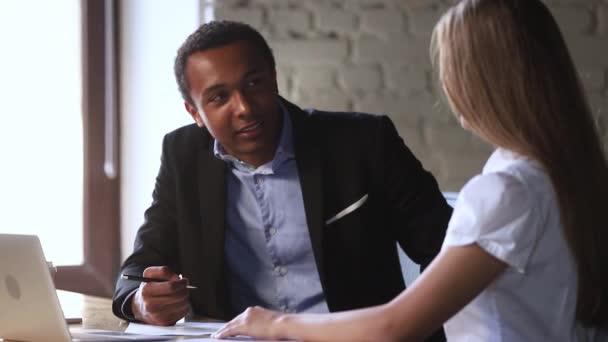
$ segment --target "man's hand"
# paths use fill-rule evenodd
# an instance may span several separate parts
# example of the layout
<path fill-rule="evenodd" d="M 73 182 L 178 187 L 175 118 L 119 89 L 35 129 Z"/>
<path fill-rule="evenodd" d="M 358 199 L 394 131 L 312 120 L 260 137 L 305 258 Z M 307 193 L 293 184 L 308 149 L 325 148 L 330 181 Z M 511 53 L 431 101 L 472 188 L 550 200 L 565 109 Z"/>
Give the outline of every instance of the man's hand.
<path fill-rule="evenodd" d="M 142 283 L 134 295 L 131 304 L 132 311 L 136 320 L 149 324 L 166 326 L 173 325 L 179 320 L 186 315 L 189 309 L 188 300 L 187 279 L 183 279 L 173 272 L 166 266 L 156 266 L 146 268 L 143 273 L 143 277 L 163 279 L 168 280 L 164 282 L 158 282 Z"/>

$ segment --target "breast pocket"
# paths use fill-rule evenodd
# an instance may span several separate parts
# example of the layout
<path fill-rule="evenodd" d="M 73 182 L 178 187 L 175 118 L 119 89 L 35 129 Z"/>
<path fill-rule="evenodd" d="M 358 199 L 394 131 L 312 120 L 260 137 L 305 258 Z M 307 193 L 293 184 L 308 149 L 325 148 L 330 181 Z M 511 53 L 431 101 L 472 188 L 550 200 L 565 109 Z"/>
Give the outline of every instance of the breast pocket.
<path fill-rule="evenodd" d="M 325 225 L 328 226 L 332 225 L 350 215 L 352 216 L 355 212 L 359 211 L 364 206 L 368 199 L 368 194 L 366 194 L 353 203 L 347 206 L 343 209 L 338 212 L 334 215 L 330 217 L 325 220 Z"/>

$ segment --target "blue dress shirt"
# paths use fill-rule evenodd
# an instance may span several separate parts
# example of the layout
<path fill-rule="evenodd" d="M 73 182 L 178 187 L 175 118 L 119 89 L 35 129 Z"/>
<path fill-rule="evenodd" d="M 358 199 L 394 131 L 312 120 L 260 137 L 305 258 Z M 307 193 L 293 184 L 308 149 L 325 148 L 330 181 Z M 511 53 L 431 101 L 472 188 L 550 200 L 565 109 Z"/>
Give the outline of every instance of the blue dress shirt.
<path fill-rule="evenodd" d="M 228 163 L 226 216 L 225 257 L 228 270 L 227 274 L 233 310 L 238 313 L 250 306 L 259 305 L 270 309 L 288 312 L 329 312 L 326 303 L 314 257 L 306 219 L 303 200 L 293 147 L 293 138 L 291 121 L 285 109 L 281 108 L 283 122 L 280 140 L 273 159 L 257 169 L 227 154 L 218 141 L 214 142 L 214 155 Z"/>

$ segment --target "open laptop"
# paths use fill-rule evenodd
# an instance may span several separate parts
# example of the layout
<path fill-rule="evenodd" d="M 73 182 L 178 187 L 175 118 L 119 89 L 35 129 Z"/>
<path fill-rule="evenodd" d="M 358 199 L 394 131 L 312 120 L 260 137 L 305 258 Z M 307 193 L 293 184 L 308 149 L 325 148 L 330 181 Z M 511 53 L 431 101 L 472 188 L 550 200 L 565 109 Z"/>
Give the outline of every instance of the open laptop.
<path fill-rule="evenodd" d="M 133 335 L 109 331 L 99 331 L 71 335 L 64 317 L 51 275 L 47 265 L 39 239 L 34 235 L 22 235 L 0 234 L 0 338 L 7 340 L 38 342 L 98 341 L 106 341 L 143 340 L 147 341 L 162 340 L 160 336 L 151 336 Z"/>

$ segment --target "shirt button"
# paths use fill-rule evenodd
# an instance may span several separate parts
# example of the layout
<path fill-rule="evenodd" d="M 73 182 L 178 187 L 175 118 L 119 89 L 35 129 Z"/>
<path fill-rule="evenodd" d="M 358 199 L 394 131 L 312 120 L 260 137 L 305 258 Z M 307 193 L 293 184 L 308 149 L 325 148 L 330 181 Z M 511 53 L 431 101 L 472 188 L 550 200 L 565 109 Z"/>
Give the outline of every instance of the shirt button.
<path fill-rule="evenodd" d="M 269 232 L 270 236 L 274 236 L 277 232 L 277 229 L 275 227 L 271 227 L 269 230 Z"/>
<path fill-rule="evenodd" d="M 274 269 L 274 271 L 277 275 L 282 276 L 286 275 L 287 273 L 287 268 L 280 266 L 276 266 Z"/>

